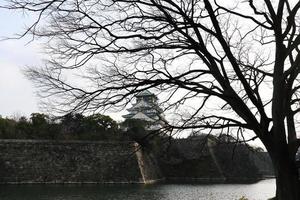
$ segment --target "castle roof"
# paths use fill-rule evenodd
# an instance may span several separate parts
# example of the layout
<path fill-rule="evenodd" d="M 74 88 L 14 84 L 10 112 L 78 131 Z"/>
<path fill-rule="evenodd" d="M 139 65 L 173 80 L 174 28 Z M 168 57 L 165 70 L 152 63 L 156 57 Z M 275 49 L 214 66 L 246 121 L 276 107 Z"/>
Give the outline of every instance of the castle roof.
<path fill-rule="evenodd" d="M 147 90 L 145 90 L 140 92 L 135 96 L 136 98 L 136 103 L 133 104 L 132 107 L 127 109 L 129 113 L 122 116 L 126 119 L 139 119 L 150 122 L 159 123 L 160 123 L 160 121 L 162 110 L 159 106 L 157 102 L 158 98 L 157 99 L 156 95 Z"/>
<path fill-rule="evenodd" d="M 154 96 L 157 97 L 155 95 L 148 90 L 144 90 L 140 92 L 135 96 L 138 97 L 150 96 Z"/>
<path fill-rule="evenodd" d="M 139 112 L 137 113 L 130 118 L 133 119 L 139 119 L 151 122 L 155 121 L 143 113 L 141 112 Z"/>
<path fill-rule="evenodd" d="M 137 103 L 133 105 L 134 106 L 126 110 L 130 111 L 135 110 L 142 108 L 144 109 L 147 108 L 151 108 L 154 106 L 152 105 L 151 105 L 145 101 L 143 100 L 142 100 Z"/>

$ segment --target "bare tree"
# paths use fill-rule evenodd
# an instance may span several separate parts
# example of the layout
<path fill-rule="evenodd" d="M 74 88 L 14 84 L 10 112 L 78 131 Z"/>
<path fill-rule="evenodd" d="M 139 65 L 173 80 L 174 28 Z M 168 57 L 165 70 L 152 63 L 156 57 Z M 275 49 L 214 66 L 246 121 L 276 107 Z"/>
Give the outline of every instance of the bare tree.
<path fill-rule="evenodd" d="M 20 37 L 27 35 L 47 41 L 47 52 L 51 57 L 43 68 L 31 68 L 28 74 L 37 85 L 42 96 L 49 97 L 56 108 L 79 111 L 95 111 L 113 106 L 125 106 L 133 95 L 145 89 L 152 88 L 157 91 L 163 91 L 164 101 L 168 109 L 176 110 L 186 105 L 192 108 L 180 117 L 181 122 L 171 125 L 176 129 L 214 130 L 218 132 L 234 132 L 243 139 L 246 130 L 256 135 L 252 139 L 259 138 L 269 152 L 275 169 L 277 189 L 276 195 L 279 200 L 296 200 L 300 199 L 298 173 L 295 161 L 295 155 L 299 145 L 297 133 L 299 106 L 299 85 L 300 56 L 299 51 L 300 38 L 299 1 L 275 0 L 229 2 L 213 0 L 10 0 L 6 8 L 17 9 L 30 13 L 35 13 L 36 20 Z"/>

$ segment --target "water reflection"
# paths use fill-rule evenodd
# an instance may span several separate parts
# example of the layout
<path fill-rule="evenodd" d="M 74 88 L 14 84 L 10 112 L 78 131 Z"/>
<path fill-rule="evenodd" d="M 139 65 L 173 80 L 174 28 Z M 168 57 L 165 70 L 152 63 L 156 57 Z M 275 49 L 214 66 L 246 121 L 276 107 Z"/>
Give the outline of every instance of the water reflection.
<path fill-rule="evenodd" d="M 131 200 L 221 200 L 235 200 L 243 196 L 245 196 L 252 200 L 265 200 L 273 196 L 275 192 L 275 181 L 271 178 L 270 180 L 266 180 L 253 184 L 227 184 L 199 185 L 183 184 L 185 185 L 173 184 L 147 185 L 4 185 L 0 186 L 0 199 L 3 200 L 124 200 L 122 199 Z"/>

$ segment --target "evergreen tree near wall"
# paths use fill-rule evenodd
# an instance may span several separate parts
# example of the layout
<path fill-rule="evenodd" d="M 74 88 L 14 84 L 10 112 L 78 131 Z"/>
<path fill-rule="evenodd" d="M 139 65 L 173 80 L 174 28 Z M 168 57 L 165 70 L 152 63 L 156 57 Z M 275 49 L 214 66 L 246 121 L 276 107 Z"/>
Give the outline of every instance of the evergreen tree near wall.
<path fill-rule="evenodd" d="M 128 140 L 128 139 L 119 128 L 119 125 L 112 119 L 108 116 L 97 114 L 86 116 L 76 113 L 77 114 L 70 113 L 64 116 L 59 118 L 51 117 L 45 114 L 39 113 L 32 113 L 30 119 L 25 118 L 27 117 L 22 117 L 17 120 L 6 118 L 0 117 L 0 139 L 39 139 L 72 140 Z"/>

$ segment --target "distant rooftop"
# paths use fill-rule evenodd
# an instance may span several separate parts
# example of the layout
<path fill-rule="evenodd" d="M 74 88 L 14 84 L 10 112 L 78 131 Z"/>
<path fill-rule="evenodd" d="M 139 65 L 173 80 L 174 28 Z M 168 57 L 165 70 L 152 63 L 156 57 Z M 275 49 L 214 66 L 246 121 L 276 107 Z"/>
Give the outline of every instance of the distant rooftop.
<path fill-rule="evenodd" d="M 155 121 L 143 113 L 141 112 L 139 112 L 137 113 L 130 118 L 133 119 L 137 119 L 144 120 L 149 122 L 153 122 Z"/>
<path fill-rule="evenodd" d="M 154 96 L 154 94 L 147 90 L 144 90 L 140 92 L 136 95 L 136 97 L 149 96 Z"/>

